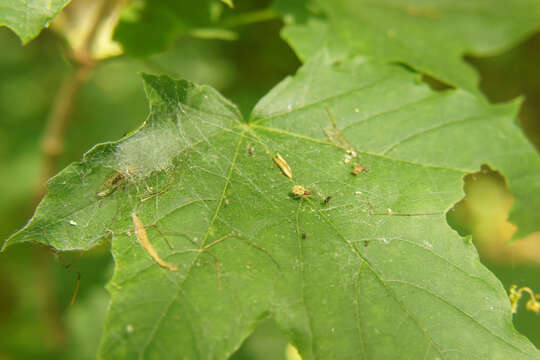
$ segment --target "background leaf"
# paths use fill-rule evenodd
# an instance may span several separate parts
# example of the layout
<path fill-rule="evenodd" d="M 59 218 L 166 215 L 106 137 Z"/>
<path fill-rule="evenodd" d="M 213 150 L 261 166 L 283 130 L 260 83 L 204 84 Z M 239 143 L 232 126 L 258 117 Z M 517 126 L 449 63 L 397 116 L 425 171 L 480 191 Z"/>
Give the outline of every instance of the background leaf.
<path fill-rule="evenodd" d="M 341 0 L 329 2 L 315 0 L 298 2 L 277 1 L 276 7 L 290 24 L 283 30 L 283 35 L 303 60 L 311 57 L 322 44 L 327 44 L 336 57 L 349 53 L 360 54 L 383 61 L 404 63 L 419 71 L 451 85 L 475 92 L 477 91 L 478 76 L 471 66 L 462 59 L 465 54 L 484 56 L 501 52 L 526 37 L 539 28 L 540 18 L 540 3 L 535 0 L 521 0 L 509 2 L 488 0 L 476 1 L 461 0 L 429 1 L 417 0 L 397 1 L 391 0 L 377 1 L 365 0 L 361 1 Z M 311 16 L 305 7 L 298 5 L 304 3 L 311 11 Z"/>
<path fill-rule="evenodd" d="M 481 89 L 492 102 L 503 102 L 520 96 L 524 98 L 524 103 L 520 113 L 520 123 L 524 131 L 536 147 L 540 150 L 540 70 L 536 65 L 536 61 L 540 56 L 540 33 L 537 33 L 503 54 L 483 58 L 469 57 L 468 61 L 477 68 L 482 78 L 480 85 Z"/>
<path fill-rule="evenodd" d="M 237 108 L 212 89 L 164 77 L 144 76 L 152 111 L 143 128 L 119 142 L 98 145 L 79 163 L 72 164 L 49 182 L 49 192 L 26 228 L 8 242 L 41 241 L 60 249 L 88 248 L 110 235 L 117 269 L 109 286 L 112 298 L 101 349 L 102 358 L 160 357 L 223 358 L 232 354 L 261 319 L 271 317 L 306 358 L 387 358 L 406 353 L 412 357 L 539 358 L 533 346 L 513 329 L 508 299 L 497 279 L 479 263 L 475 249 L 446 225 L 445 211 L 462 197 L 462 177 L 486 162 L 510 178 L 527 166 L 538 166 L 537 156 L 513 122 L 515 104 L 493 107 L 462 91 L 434 92 L 420 82 L 418 76 L 400 67 L 373 64 L 360 58 L 336 64 L 321 53 L 294 77 L 285 80 L 259 102 L 248 124 L 243 122 Z M 146 226 L 150 240 L 163 258 L 180 267 L 178 273 L 159 268 L 133 237 L 132 212 L 136 212 Z M 343 147 L 326 138 L 332 119 L 359 156 L 351 158 Z M 294 179 L 286 178 L 270 158 L 278 151 L 293 169 Z M 289 196 L 293 184 L 303 185 L 312 193 L 308 199 Z M 118 174 L 124 174 L 123 183 L 105 196 L 98 196 Z M 370 172 L 351 175 L 351 164 L 360 161 Z M 535 180 L 518 185 L 534 190 Z M 161 239 L 164 235 L 172 245 L 172 250 Z"/>
<path fill-rule="evenodd" d="M 48 27 L 50 23 L 71 0 L 39 0 L 35 1 L 21 0 L 6 0 L 0 7 L 0 24 L 9 27 L 19 36 L 23 43 L 27 43 L 38 35 L 44 27 Z"/>
<path fill-rule="evenodd" d="M 171 0 L 156 2 L 149 2 L 145 0 L 138 0 L 132 2 L 124 12 L 115 31 L 115 39 L 121 43 L 126 53 L 136 56 L 144 56 L 165 50 L 171 46 L 174 40 L 181 36 L 193 35 L 202 37 L 232 40 L 236 39 L 236 34 L 224 28 L 220 23 L 223 11 L 228 7 L 219 0 L 207 0 L 199 1 L 195 4 L 190 1 L 183 0 L 179 1 Z"/>

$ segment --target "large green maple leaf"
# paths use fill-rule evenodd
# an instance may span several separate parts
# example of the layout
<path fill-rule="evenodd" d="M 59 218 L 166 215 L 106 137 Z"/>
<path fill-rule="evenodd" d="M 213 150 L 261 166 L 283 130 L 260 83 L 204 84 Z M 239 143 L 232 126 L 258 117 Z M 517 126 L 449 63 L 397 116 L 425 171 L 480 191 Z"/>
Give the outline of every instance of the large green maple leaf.
<path fill-rule="evenodd" d="M 351 52 L 390 62 L 402 62 L 420 71 L 454 86 L 477 92 L 478 75 L 471 66 L 464 61 L 463 57 L 468 54 L 479 56 L 491 55 L 508 48 L 540 28 L 540 2 L 536 0 L 518 0 L 510 2 L 502 0 L 427 0 L 341 0 L 331 1 L 315 0 L 281 1 L 277 0 L 276 7 L 290 23 L 283 31 L 283 35 L 295 50 L 301 59 L 306 59 L 313 55 L 322 44 L 327 44 L 337 56 Z M 307 6 L 313 10 L 310 16 Z"/>
<path fill-rule="evenodd" d="M 98 145 L 86 154 L 82 162 L 72 164 L 48 182 L 49 192 L 26 227 L 9 239 L 6 245 L 27 241 L 41 242 L 62 250 L 90 248 L 106 237 L 112 237 L 112 251 L 117 268 L 108 288 L 112 296 L 99 355 L 105 359 L 161 358 L 224 359 L 233 353 L 263 318 L 272 318 L 306 359 L 539 359 L 538 351 L 513 328 L 509 301 L 500 283 L 480 262 L 474 247 L 446 225 L 445 214 L 463 195 L 461 178 L 486 163 L 507 176 L 511 189 L 531 194 L 538 191 L 539 158 L 513 122 L 516 104 L 492 107 L 463 91 L 434 92 L 419 80 L 418 75 L 397 66 L 379 65 L 358 57 L 341 63 L 328 62 L 324 51 L 269 93 L 256 107 L 249 121 L 244 121 L 236 107 L 211 88 L 162 76 L 143 75 L 151 107 L 149 118 L 139 130 L 118 142 Z M 166 262 L 161 268 L 137 241 L 141 236 L 141 221 L 158 256 Z M 538 202 L 521 200 L 522 206 L 538 206 Z M 274 160 L 279 153 L 282 159 L 279 168 Z M 353 175 L 354 165 L 365 170 Z"/>
<path fill-rule="evenodd" d="M 12 29 L 21 39 L 23 43 L 27 43 L 38 35 L 44 27 L 47 27 L 50 23 L 71 0 L 4 0 L 0 6 L 0 25 L 4 25 Z"/>

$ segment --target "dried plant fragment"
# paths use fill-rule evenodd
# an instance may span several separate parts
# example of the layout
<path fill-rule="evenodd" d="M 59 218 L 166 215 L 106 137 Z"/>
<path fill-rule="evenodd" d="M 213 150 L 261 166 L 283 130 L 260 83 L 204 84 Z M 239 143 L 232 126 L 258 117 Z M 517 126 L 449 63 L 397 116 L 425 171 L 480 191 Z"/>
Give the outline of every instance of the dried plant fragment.
<path fill-rule="evenodd" d="M 288 164 L 279 153 L 275 153 L 277 154 L 273 157 L 273 160 L 280 168 L 284 175 L 285 175 L 291 179 L 293 178 L 292 170 Z"/>
<path fill-rule="evenodd" d="M 132 218 L 137 239 L 146 252 L 152 257 L 154 261 L 162 267 L 172 271 L 177 271 L 178 267 L 174 265 L 168 263 L 159 257 L 159 256 L 149 241 L 147 235 L 146 231 L 143 224 L 136 214 L 132 212 Z"/>

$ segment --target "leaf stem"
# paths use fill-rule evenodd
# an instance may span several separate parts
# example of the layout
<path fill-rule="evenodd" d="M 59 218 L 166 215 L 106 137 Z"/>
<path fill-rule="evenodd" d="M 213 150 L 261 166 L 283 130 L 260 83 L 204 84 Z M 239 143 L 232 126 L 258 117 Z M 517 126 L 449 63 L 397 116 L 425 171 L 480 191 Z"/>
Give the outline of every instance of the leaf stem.
<path fill-rule="evenodd" d="M 224 26 L 228 28 L 232 28 L 262 22 L 268 21 L 279 18 L 279 16 L 273 9 L 269 8 L 263 9 L 232 16 L 224 21 Z"/>

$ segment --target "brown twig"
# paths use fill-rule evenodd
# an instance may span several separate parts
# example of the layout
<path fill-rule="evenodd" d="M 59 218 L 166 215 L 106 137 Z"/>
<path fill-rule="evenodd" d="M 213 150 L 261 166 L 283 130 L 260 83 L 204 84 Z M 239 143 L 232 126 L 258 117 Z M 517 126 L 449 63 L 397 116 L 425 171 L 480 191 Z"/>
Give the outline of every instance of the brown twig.
<path fill-rule="evenodd" d="M 91 62 L 75 66 L 66 77 L 56 95 L 47 120 L 46 127 L 41 144 L 43 162 L 40 181 L 37 185 L 36 194 L 36 203 L 46 192 L 45 182 L 56 172 L 58 159 L 64 151 L 64 135 L 68 125 L 70 117 L 80 90 L 87 81 L 94 66 Z M 65 329 L 61 317 L 60 309 L 55 292 L 55 282 L 50 265 L 51 251 L 42 247 L 37 247 L 32 251 L 35 262 L 36 272 L 39 276 L 38 287 L 41 311 L 45 325 L 48 330 L 48 341 L 50 348 L 59 349 L 65 345 L 66 339 Z"/>
<path fill-rule="evenodd" d="M 45 182 L 56 172 L 58 160 L 64 149 L 64 135 L 66 130 L 80 90 L 87 81 L 94 66 L 93 62 L 84 64 L 77 64 L 64 80 L 56 95 L 48 117 L 46 127 L 41 144 L 43 162 L 40 181 L 37 185 L 36 196 L 37 202 L 46 192 Z M 50 266 L 51 253 L 47 248 L 37 247 L 33 251 L 35 262 L 36 272 L 39 276 L 38 287 L 41 311 L 44 317 L 44 322 L 48 330 L 48 341 L 50 348 L 59 349 L 65 345 L 66 339 L 65 329 L 61 317 L 60 309 L 55 292 L 55 281 Z"/>
<path fill-rule="evenodd" d="M 114 1 L 103 0 L 94 16 L 92 23 L 81 45 L 71 51 L 70 56 L 73 66 L 69 71 L 57 92 L 49 113 L 41 143 L 43 162 L 40 181 L 36 188 L 36 200 L 40 199 L 46 192 L 45 182 L 58 170 L 58 161 L 64 150 L 64 138 L 80 91 L 88 81 L 99 61 L 92 56 L 92 50 L 101 26 L 111 10 L 118 4 Z M 55 280 L 50 267 L 50 251 L 38 246 L 34 251 L 34 256 L 36 260 L 36 272 L 39 276 L 38 289 L 40 300 L 40 306 L 49 335 L 48 341 L 51 346 L 57 349 L 65 346 L 66 334 L 61 315 L 58 300 L 55 295 Z M 80 274 L 78 274 L 75 297 L 79 286 Z"/>
<path fill-rule="evenodd" d="M 99 61 L 92 56 L 92 50 L 101 26 L 106 18 L 109 11 L 112 11 L 117 4 L 113 1 L 102 0 L 102 1 L 94 15 L 92 23 L 79 46 L 71 51 L 70 58 L 72 59 L 74 66 L 64 80 L 56 95 L 47 120 L 46 127 L 41 144 L 42 153 L 44 158 L 42 176 L 37 193 L 39 199 L 45 194 L 45 183 L 56 171 L 58 167 L 57 162 L 64 150 L 64 136 L 67 128 L 81 88 L 85 85 Z"/>
<path fill-rule="evenodd" d="M 41 143 L 41 148 L 44 160 L 43 161 L 42 180 L 39 185 L 38 198 L 41 198 L 45 194 L 45 189 L 44 185 L 47 179 L 51 177 L 57 169 L 57 162 L 64 149 L 64 136 L 80 90 L 87 81 L 94 67 L 93 64 L 87 63 L 85 64 L 77 65 L 64 80 L 56 96 L 47 120 L 46 128 Z"/>

